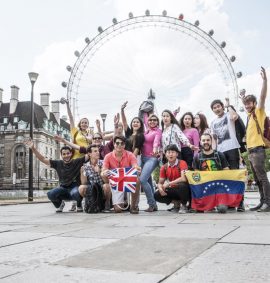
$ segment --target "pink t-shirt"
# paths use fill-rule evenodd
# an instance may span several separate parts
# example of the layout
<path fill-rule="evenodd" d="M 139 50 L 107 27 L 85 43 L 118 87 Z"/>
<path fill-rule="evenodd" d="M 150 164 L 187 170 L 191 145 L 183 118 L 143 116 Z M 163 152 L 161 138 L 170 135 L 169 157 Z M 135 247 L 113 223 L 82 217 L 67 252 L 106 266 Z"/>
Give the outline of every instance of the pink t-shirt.
<path fill-rule="evenodd" d="M 162 132 L 158 127 L 154 128 L 151 128 L 145 131 L 144 135 L 145 139 L 144 144 L 142 150 L 142 155 L 144 156 L 151 157 L 153 152 L 153 148 L 157 148 L 159 147 L 161 142 Z"/>
<path fill-rule="evenodd" d="M 183 130 L 183 132 L 188 139 L 191 144 L 197 147 L 199 147 L 200 139 L 198 130 L 195 128 L 189 128 L 191 129 L 187 129 Z M 185 148 L 185 145 L 181 144 L 183 148 L 184 146 Z"/>
<path fill-rule="evenodd" d="M 114 151 L 107 154 L 104 159 L 103 164 L 103 168 L 106 169 L 111 169 L 127 167 L 133 167 L 137 165 L 137 160 L 134 154 L 131 152 L 124 150 L 123 153 L 121 160 L 119 162 L 117 159 Z"/>

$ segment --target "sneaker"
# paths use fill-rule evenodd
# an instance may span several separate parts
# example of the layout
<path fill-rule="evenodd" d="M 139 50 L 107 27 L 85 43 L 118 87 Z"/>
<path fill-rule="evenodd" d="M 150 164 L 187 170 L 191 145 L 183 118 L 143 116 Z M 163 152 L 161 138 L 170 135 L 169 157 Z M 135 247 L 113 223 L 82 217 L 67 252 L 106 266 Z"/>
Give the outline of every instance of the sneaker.
<path fill-rule="evenodd" d="M 63 211 L 65 205 L 65 203 L 63 200 L 62 202 L 58 208 L 56 209 L 56 213 L 64 212 Z"/>
<path fill-rule="evenodd" d="M 187 213 L 188 209 L 186 205 L 181 205 L 181 208 L 180 208 L 178 213 L 180 214 L 184 214 Z"/>
<path fill-rule="evenodd" d="M 245 212 L 245 206 L 243 201 L 241 201 L 237 209 L 237 212 Z"/>
<path fill-rule="evenodd" d="M 270 212 L 270 205 L 269 205 L 265 203 L 264 203 L 261 208 L 256 211 L 259 212 Z"/>
<path fill-rule="evenodd" d="M 258 205 L 249 209 L 251 211 L 257 211 L 258 210 L 262 207 L 263 203 L 260 202 Z"/>
<path fill-rule="evenodd" d="M 158 207 L 156 206 L 152 207 L 154 206 L 150 206 L 145 210 L 143 211 L 148 212 L 153 212 L 158 210 Z"/>
<path fill-rule="evenodd" d="M 132 208 L 131 206 L 130 211 L 130 213 L 133 214 L 139 214 L 139 207 Z"/>
<path fill-rule="evenodd" d="M 72 202 L 72 205 L 70 209 L 68 210 L 71 212 L 77 211 L 76 210 L 77 203 L 76 202 Z"/>
<path fill-rule="evenodd" d="M 83 212 L 83 208 L 78 206 L 77 208 L 77 212 Z"/>

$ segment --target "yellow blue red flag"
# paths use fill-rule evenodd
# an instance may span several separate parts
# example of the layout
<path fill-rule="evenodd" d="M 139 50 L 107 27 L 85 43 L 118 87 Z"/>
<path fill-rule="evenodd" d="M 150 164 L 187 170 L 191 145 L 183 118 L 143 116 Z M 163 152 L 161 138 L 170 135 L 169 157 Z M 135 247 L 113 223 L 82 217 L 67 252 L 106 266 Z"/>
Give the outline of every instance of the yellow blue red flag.
<path fill-rule="evenodd" d="M 245 189 L 245 185 L 247 178 L 247 171 L 244 169 L 240 169 L 238 170 L 230 170 L 208 171 L 187 171 L 186 174 L 191 190 L 192 194 L 192 208 L 202 211 L 206 210 L 210 210 L 217 206 L 223 204 L 232 207 L 237 207 L 242 199 Z"/>

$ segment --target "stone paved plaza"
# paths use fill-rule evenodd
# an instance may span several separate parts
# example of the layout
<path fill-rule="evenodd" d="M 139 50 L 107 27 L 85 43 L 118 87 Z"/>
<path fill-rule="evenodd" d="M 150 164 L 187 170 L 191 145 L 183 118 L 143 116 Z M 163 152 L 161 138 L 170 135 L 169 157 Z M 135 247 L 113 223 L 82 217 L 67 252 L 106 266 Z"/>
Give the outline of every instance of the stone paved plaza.
<path fill-rule="evenodd" d="M 0 281 L 5 282 L 148 282 L 164 282 L 168 283 L 177 282 L 270 282 L 269 264 L 270 260 L 270 213 L 247 212 L 244 213 L 230 212 L 226 214 L 210 213 L 181 215 L 165 211 L 168 208 L 164 205 L 159 205 L 159 211 L 155 213 L 142 212 L 138 215 L 131 215 L 127 213 L 117 214 L 96 214 L 74 213 L 68 212 L 69 204 L 65 207 L 65 212 L 56 214 L 51 203 L 36 203 L 32 204 L 0 205 Z M 256 205 L 258 201 L 256 193 L 247 193 L 246 200 L 247 207 Z M 140 210 L 147 207 L 144 195 L 141 199 Z"/>

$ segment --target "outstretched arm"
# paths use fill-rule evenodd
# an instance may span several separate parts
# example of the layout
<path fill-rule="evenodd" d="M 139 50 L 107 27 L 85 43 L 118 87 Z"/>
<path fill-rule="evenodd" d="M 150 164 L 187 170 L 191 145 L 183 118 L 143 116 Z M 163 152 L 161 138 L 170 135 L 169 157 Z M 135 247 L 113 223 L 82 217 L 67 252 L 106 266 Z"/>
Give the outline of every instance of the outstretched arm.
<path fill-rule="evenodd" d="M 229 98 L 225 98 L 225 108 L 227 108 L 230 116 L 230 120 L 236 121 L 238 119 L 239 115 L 237 113 L 230 104 Z"/>
<path fill-rule="evenodd" d="M 127 131 L 128 126 L 125 113 L 124 110 L 126 108 L 128 101 L 126 101 L 121 107 L 121 117 L 123 125 L 124 130 Z"/>
<path fill-rule="evenodd" d="M 267 94 L 267 77 L 265 69 L 262 66 L 261 68 L 261 76 L 263 80 L 262 89 L 261 88 L 261 93 L 258 105 L 259 110 L 260 109 L 264 109 L 265 107 L 265 101 Z"/>
<path fill-rule="evenodd" d="M 77 149 L 75 150 L 80 150 L 80 146 L 71 142 L 68 141 L 61 137 L 62 136 L 55 135 L 54 138 L 56 141 L 61 142 L 71 147 L 72 148 Z"/>
<path fill-rule="evenodd" d="M 70 129 L 75 128 L 74 119 L 70 108 L 69 101 L 68 99 L 62 98 L 61 97 L 61 102 L 64 103 L 66 103 L 68 116 L 69 116 L 70 125 Z"/>
<path fill-rule="evenodd" d="M 28 146 L 39 160 L 46 165 L 50 166 L 50 162 L 49 159 L 45 158 L 34 146 L 33 140 L 31 140 L 30 138 L 23 143 Z"/>
<path fill-rule="evenodd" d="M 100 120 L 98 119 L 96 119 L 95 124 L 96 122 L 97 132 L 102 134 L 101 125 Z"/>

